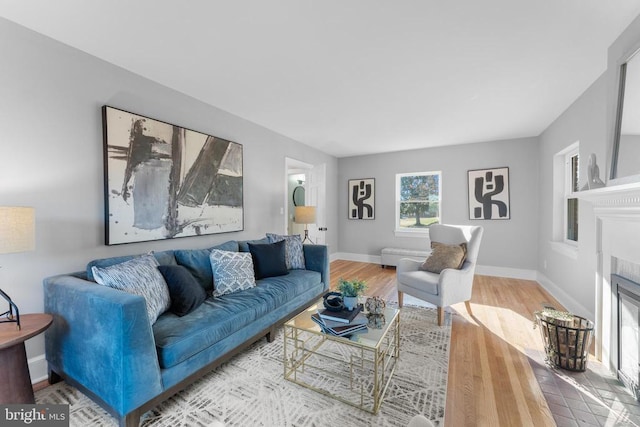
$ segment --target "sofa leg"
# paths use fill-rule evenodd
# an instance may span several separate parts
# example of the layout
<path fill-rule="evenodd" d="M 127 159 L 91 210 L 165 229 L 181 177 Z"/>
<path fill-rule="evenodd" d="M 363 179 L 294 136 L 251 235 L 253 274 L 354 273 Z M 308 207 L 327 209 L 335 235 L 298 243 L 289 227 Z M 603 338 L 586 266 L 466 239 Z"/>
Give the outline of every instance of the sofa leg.
<path fill-rule="evenodd" d="M 120 417 L 118 421 L 119 427 L 139 427 L 140 423 L 141 414 L 139 410 L 135 410 L 124 416 Z"/>
<path fill-rule="evenodd" d="M 269 331 L 266 335 L 267 342 L 270 343 L 274 341 L 275 339 L 276 331 L 274 327 L 271 327 Z"/>
<path fill-rule="evenodd" d="M 398 304 L 399 308 L 402 308 L 403 306 L 403 293 L 400 291 L 398 291 Z"/>
<path fill-rule="evenodd" d="M 54 371 L 50 369 L 48 371 L 48 381 L 50 385 L 52 385 L 62 381 L 64 379 L 59 374 Z"/>
<path fill-rule="evenodd" d="M 466 309 L 469 314 L 469 315 L 473 316 L 472 310 L 471 307 L 470 302 L 468 299 L 465 303 Z"/>
<path fill-rule="evenodd" d="M 437 316 L 438 326 L 442 326 L 444 322 L 444 308 L 442 307 L 437 307 Z"/>

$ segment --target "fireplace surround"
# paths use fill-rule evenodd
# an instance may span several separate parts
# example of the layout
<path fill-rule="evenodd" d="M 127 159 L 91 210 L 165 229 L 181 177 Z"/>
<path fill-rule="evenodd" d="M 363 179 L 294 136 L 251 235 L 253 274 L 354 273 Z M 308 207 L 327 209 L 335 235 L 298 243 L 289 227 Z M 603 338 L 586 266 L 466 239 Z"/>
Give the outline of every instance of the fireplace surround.
<path fill-rule="evenodd" d="M 640 266 L 640 182 L 636 182 L 579 192 L 578 199 L 590 203 L 595 219 L 596 272 L 595 277 L 595 356 L 612 372 L 618 372 L 618 314 L 617 291 L 613 285 L 612 274 L 618 274 L 634 265 Z M 640 283 L 640 277 L 627 277 L 632 280 Z M 632 274 L 640 273 L 640 269 L 631 268 Z M 584 205 L 584 209 L 589 209 L 589 205 Z"/>

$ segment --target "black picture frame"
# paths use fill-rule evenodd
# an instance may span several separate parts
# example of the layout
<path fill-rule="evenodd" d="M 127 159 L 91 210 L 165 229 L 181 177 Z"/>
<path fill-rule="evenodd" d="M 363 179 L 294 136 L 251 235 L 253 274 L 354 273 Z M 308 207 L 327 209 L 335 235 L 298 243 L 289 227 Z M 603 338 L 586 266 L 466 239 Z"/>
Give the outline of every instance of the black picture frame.
<path fill-rule="evenodd" d="M 102 109 L 103 121 L 103 143 L 105 202 L 105 240 L 107 245 L 111 245 L 240 231 L 244 229 L 243 188 L 243 145 L 234 142 L 105 105 Z"/>
<path fill-rule="evenodd" d="M 511 219 L 510 204 L 509 171 L 509 167 L 500 167 L 496 168 L 468 170 L 468 194 L 469 220 L 507 220 Z"/>
<path fill-rule="evenodd" d="M 362 179 L 350 179 L 348 182 L 348 218 L 356 220 L 375 220 L 375 178 L 364 178 Z"/>

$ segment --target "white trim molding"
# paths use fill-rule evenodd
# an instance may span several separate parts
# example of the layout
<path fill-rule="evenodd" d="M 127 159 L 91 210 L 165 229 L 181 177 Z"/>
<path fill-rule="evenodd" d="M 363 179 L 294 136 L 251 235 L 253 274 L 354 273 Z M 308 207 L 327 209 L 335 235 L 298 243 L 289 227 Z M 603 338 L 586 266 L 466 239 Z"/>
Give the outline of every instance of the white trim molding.
<path fill-rule="evenodd" d="M 613 258 L 620 258 L 632 263 L 640 264 L 640 182 L 605 187 L 581 192 L 576 194 L 579 199 L 590 203 L 595 216 L 596 260 L 595 295 L 595 352 L 596 358 L 602 361 L 605 366 L 614 372 L 617 368 L 617 335 L 616 331 L 617 315 L 617 309 L 613 304 L 614 298 L 610 281 L 612 270 Z"/>

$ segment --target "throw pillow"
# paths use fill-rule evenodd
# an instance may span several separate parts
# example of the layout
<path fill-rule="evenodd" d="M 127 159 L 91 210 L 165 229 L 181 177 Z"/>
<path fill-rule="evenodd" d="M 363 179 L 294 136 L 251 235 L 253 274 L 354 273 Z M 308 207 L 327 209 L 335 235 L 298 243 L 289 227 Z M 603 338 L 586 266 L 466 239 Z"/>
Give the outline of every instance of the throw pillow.
<path fill-rule="evenodd" d="M 278 242 L 284 240 L 285 242 L 285 258 L 287 269 L 306 269 L 302 241 L 299 235 L 280 235 L 268 233 L 266 235 L 270 243 Z"/>
<path fill-rule="evenodd" d="M 145 299 L 148 316 L 151 324 L 153 324 L 161 314 L 169 309 L 171 303 L 169 290 L 165 281 L 158 269 L 158 262 L 153 255 L 145 255 L 111 266 L 102 268 L 94 266 L 92 268 L 93 275 L 97 283 L 106 286 L 133 294 L 143 296 Z"/>
<path fill-rule="evenodd" d="M 174 253 L 178 264 L 185 267 L 202 287 L 209 293 L 213 292 L 214 280 L 211 268 L 210 253 L 214 249 L 238 252 L 238 244 L 234 241 L 229 241 L 208 249 L 199 249 L 175 250 Z"/>
<path fill-rule="evenodd" d="M 158 269 L 166 281 L 170 294 L 171 304 L 170 311 L 181 317 L 191 312 L 200 306 L 206 300 L 206 293 L 204 289 L 184 266 L 177 265 L 173 266 L 159 265 Z"/>
<path fill-rule="evenodd" d="M 253 261 L 256 279 L 260 279 L 288 274 L 288 272 L 285 260 L 285 241 L 283 240 L 278 242 L 269 244 L 248 244 L 250 253 L 252 257 Z"/>
<path fill-rule="evenodd" d="M 439 274 L 444 269 L 449 268 L 460 269 L 465 262 L 467 251 L 467 243 L 462 243 L 458 245 L 449 245 L 437 242 L 432 242 L 432 252 L 422 265 L 420 269 Z"/>
<path fill-rule="evenodd" d="M 256 285 L 255 281 L 252 257 L 250 253 L 242 252 L 233 252 L 214 249 L 211 252 L 210 259 L 215 286 L 213 296 L 220 296 L 243 290 L 252 288 Z"/>

